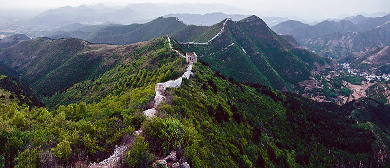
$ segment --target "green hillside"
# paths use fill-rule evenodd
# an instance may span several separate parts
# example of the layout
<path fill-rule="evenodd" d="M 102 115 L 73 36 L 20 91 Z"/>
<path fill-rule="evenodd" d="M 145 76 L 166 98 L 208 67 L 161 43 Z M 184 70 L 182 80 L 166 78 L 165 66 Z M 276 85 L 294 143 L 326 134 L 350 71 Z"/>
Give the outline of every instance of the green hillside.
<path fill-rule="evenodd" d="M 81 73 L 76 71 L 64 72 L 65 69 L 59 67 L 66 65 L 72 58 L 77 57 L 77 54 L 86 48 L 87 42 L 76 39 L 68 39 L 54 40 L 46 38 L 40 38 L 28 41 L 24 41 L 12 47 L 2 51 L 0 51 L 0 60 L 21 74 L 21 79 L 28 84 L 30 84 L 33 88 L 37 89 L 38 94 L 49 95 L 55 93 L 56 89 L 60 90 L 69 85 L 67 82 L 78 82 L 73 80 L 67 81 L 56 80 L 62 78 L 64 73 Z M 63 85 L 57 88 L 57 84 Z M 79 62 L 77 63 L 83 64 L 83 62 Z"/>
<path fill-rule="evenodd" d="M 294 49 L 293 45 L 286 40 L 269 29 L 265 23 L 259 17 L 252 16 L 237 22 L 227 20 L 224 29 L 223 33 L 211 41 L 207 45 L 193 44 L 183 44 L 178 47 L 185 51 L 194 51 L 199 55 L 201 60 L 209 64 L 213 70 L 218 71 L 225 76 L 241 82 L 258 83 L 266 85 L 279 90 L 290 90 L 295 87 L 299 87 L 299 82 L 309 79 L 312 75 L 310 71 L 317 70 L 314 65 L 317 63 L 321 66 L 327 65 L 333 65 L 331 60 L 322 58 L 305 50 L 298 49 Z M 201 32 L 198 36 L 202 37 Z"/>
<path fill-rule="evenodd" d="M 181 75 L 185 69 L 185 60 L 176 56 L 174 52 L 169 49 L 167 44 L 165 44 L 166 38 L 159 38 L 149 42 L 125 46 L 132 49 L 128 51 L 122 61 L 117 60 L 118 64 L 113 65 L 112 69 L 95 78 L 82 81 L 65 90 L 52 96 L 47 98 L 45 101 L 48 107 L 55 107 L 59 105 L 66 105 L 72 103 L 88 102 L 86 103 L 98 102 L 103 99 L 108 95 L 113 95 L 111 96 L 119 95 L 123 92 L 129 89 L 134 89 L 140 87 L 154 87 L 154 84 L 160 82 L 175 78 Z M 160 60 L 163 56 L 165 60 Z M 119 47 L 114 49 L 118 50 Z"/>
<path fill-rule="evenodd" d="M 36 90 L 38 94 L 44 97 L 49 97 L 57 92 L 61 92 L 77 83 L 88 79 L 91 80 L 111 69 L 117 66 L 119 63 L 128 62 L 135 58 L 129 56 L 129 52 L 140 50 L 139 47 L 145 46 L 145 42 L 126 46 L 119 46 L 100 44 L 91 44 L 85 41 L 73 38 L 56 40 L 45 38 L 39 38 L 33 40 L 20 43 L 13 47 L 0 52 L 0 60 L 3 61 L 21 74 L 21 79 L 32 86 Z"/>
<path fill-rule="evenodd" d="M 189 80 L 182 88 L 173 90 L 173 105 L 165 107 L 163 113 L 181 120 L 185 126 L 192 126 L 196 131 L 193 136 L 199 139 L 191 148 L 189 159 L 193 158 L 192 165 L 202 167 L 297 167 L 301 166 L 314 167 L 333 167 L 340 163 L 349 167 L 357 166 L 361 160 L 369 167 L 378 164 L 369 160 L 366 154 L 370 153 L 373 141 L 375 141 L 374 135 L 363 129 L 345 116 L 350 110 L 330 103 L 318 103 L 296 95 L 287 93 L 283 94 L 273 91 L 266 87 L 258 85 L 254 87 L 250 87 L 237 83 L 232 83 L 218 76 L 208 67 L 198 64 L 195 69 L 194 79 Z M 362 158 L 367 158 L 364 162 Z"/>
<path fill-rule="evenodd" d="M 18 74 L 18 73 L 1 63 L 0 64 L 0 102 L 5 105 L 10 105 L 14 103 L 21 105 L 37 106 L 39 107 L 44 105 L 38 98 L 38 97 L 33 89 L 32 89 L 26 84 L 21 81 L 17 78 Z"/>

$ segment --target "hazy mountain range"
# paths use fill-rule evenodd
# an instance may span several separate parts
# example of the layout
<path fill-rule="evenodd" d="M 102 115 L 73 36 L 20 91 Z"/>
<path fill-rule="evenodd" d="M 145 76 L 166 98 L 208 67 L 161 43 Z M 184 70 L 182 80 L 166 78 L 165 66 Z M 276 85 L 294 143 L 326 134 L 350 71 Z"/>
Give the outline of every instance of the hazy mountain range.
<path fill-rule="evenodd" d="M 231 6 L 216 4 L 163 4 L 142 3 L 138 4 L 130 4 L 126 6 L 106 6 L 102 4 L 94 5 L 83 5 L 76 7 L 67 6 L 54 9 L 47 10 L 35 16 L 31 16 L 27 18 L 17 19 L 11 17 L 7 18 L 7 14 L 0 18 L 0 38 L 16 34 L 26 34 L 32 37 L 41 37 L 50 35 L 58 31 L 74 31 L 80 28 L 85 31 L 91 31 L 86 29 L 93 29 L 100 28 L 112 25 L 127 25 L 135 23 L 142 24 L 149 22 L 161 16 L 170 17 L 176 17 L 184 23 L 188 25 L 201 25 L 210 26 L 226 18 L 231 18 L 234 20 L 239 20 L 249 15 L 241 14 L 247 12 Z M 289 19 L 282 17 L 264 17 L 263 19 L 270 25 L 274 25 Z M 86 27 L 83 29 L 80 27 Z"/>
<path fill-rule="evenodd" d="M 158 17 L 173 13 L 205 13 L 227 11 L 241 13 L 239 9 L 229 6 L 217 4 L 164 4 L 141 3 L 139 4 L 132 4 L 122 7 L 109 7 L 102 4 L 89 6 L 84 5 L 77 7 L 64 7 L 48 10 L 42 13 L 31 20 L 31 23 L 40 25 L 61 26 L 74 23 L 83 23 L 92 24 L 108 22 L 124 24 L 137 23 L 144 23 Z"/>
<path fill-rule="evenodd" d="M 323 56 L 334 58 L 339 58 L 344 57 L 354 52 L 364 52 L 369 50 L 374 47 L 390 45 L 390 31 L 389 27 L 390 19 L 390 15 L 372 18 L 359 15 L 358 16 L 346 18 L 340 21 L 324 21 L 312 26 L 303 23 L 298 21 L 286 21 L 271 28 L 279 34 L 293 35 L 301 45 Z"/>

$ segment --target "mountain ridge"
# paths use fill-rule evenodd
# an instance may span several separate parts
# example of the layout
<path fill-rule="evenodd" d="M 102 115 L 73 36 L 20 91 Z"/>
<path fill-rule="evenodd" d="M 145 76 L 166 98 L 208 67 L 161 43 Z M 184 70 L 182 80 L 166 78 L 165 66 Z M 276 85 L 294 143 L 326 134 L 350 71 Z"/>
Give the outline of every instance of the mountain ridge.
<path fill-rule="evenodd" d="M 57 39 L 62 38 L 66 38 L 70 37 L 83 39 L 90 42 L 95 43 L 118 44 L 120 45 L 125 44 L 129 44 L 138 42 L 151 40 L 158 37 L 168 34 L 174 33 L 184 28 L 186 25 L 181 22 L 176 19 L 178 18 L 169 17 L 167 18 L 159 17 L 147 23 L 143 24 L 120 25 L 118 26 L 113 25 L 104 27 L 95 31 L 85 31 L 79 30 L 68 32 L 58 32 L 48 36 Z"/>
<path fill-rule="evenodd" d="M 277 35 L 273 31 L 269 29 L 265 22 L 258 17 L 253 15 L 242 20 L 235 22 L 227 19 L 226 27 L 218 37 L 208 43 L 208 45 L 185 43 L 181 46 L 185 51 L 197 51 L 198 55 L 202 55 L 200 59 L 210 64 L 210 65 L 214 70 L 218 69 L 224 76 L 231 77 L 238 81 L 261 83 L 279 89 L 289 90 L 290 85 L 297 81 L 308 79 L 311 73 L 307 66 L 289 49 L 294 48 L 288 41 Z M 241 77 L 236 73 L 241 71 L 252 72 L 252 74 L 247 76 L 247 79 Z M 289 72 L 286 70 L 281 70 L 280 67 L 288 68 L 292 66 L 304 67 L 302 68 L 297 68 Z M 276 61 L 279 60 L 287 60 L 291 62 L 282 65 Z M 249 65 L 249 67 L 236 67 L 241 64 Z M 282 59 L 275 57 L 284 55 L 286 57 Z M 220 69 L 222 67 L 227 68 L 226 71 Z M 321 61 L 322 66 L 327 61 Z M 290 84 L 285 85 L 285 81 Z M 234 72 L 228 69 L 234 69 Z M 294 86 L 298 86 L 297 82 Z M 229 64 L 225 67 L 223 66 Z"/>

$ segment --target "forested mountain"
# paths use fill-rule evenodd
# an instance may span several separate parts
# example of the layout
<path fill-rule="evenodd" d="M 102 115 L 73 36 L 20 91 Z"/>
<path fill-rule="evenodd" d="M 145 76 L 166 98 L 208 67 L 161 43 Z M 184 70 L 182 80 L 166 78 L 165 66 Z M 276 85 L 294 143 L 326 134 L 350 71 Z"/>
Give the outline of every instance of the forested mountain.
<path fill-rule="evenodd" d="M 200 15 L 190 14 L 172 14 L 157 18 L 147 23 L 142 24 L 120 25 L 115 24 L 99 25 L 91 25 L 89 26 L 77 23 L 59 27 L 55 30 L 44 33 L 44 36 L 56 39 L 65 38 L 69 38 L 69 37 L 82 39 L 94 43 L 103 43 L 123 45 L 124 44 L 129 44 L 142 41 L 146 41 L 168 34 L 172 35 L 180 41 L 187 40 L 196 42 L 201 41 L 206 41 L 212 38 L 215 34 L 219 32 L 222 26 L 221 20 L 228 17 L 232 17 L 233 20 L 240 20 L 247 16 L 241 15 L 228 15 L 221 13 L 211 13 L 209 14 Z M 277 22 L 278 18 L 266 18 L 272 23 Z M 197 22 L 187 20 L 195 20 L 199 22 L 206 22 L 209 24 L 200 24 L 201 26 L 196 25 Z M 223 18 L 217 21 L 218 18 Z"/>
<path fill-rule="evenodd" d="M 340 105 L 330 102 L 317 102 L 294 93 L 279 90 L 289 90 L 299 93 L 300 81 L 323 79 L 321 83 L 329 94 L 333 93 L 323 75 L 334 68 L 331 61 L 306 50 L 294 47 L 289 41 L 295 41 L 275 34 L 259 17 L 252 16 L 239 21 L 225 20 L 213 26 L 187 26 L 176 33 L 148 41 L 125 45 L 92 44 L 86 41 L 72 38 L 57 39 L 41 38 L 21 42 L 9 48 L 0 50 L 0 61 L 6 66 L 2 72 L 30 85 L 44 101 L 45 107 L 21 101 L 14 103 L 8 101 L 0 105 L 0 166 L 7 167 L 97 167 L 104 165 L 115 167 L 143 167 L 173 165 L 200 167 L 386 167 L 390 165 L 388 153 L 390 144 L 387 106 L 373 99 L 367 98 Z M 161 86 L 162 82 L 178 79 L 191 66 L 191 78 L 182 78 L 181 85 L 174 87 Z M 187 65 L 186 59 L 178 55 L 186 52 L 197 52 L 199 62 Z M 145 111 L 152 108 L 156 110 L 156 115 L 145 117 Z M 345 90 L 341 79 L 331 84 Z M 163 97 L 162 102 L 156 106 L 157 94 Z"/>
<path fill-rule="evenodd" d="M 298 87 L 298 83 L 309 78 L 312 70 L 318 70 L 313 68 L 314 63 L 319 64 L 320 67 L 330 67 L 332 61 L 321 58 L 302 49 L 294 48 L 297 44 L 293 45 L 283 38 L 277 35 L 269 29 L 265 23 L 258 17 L 251 17 L 246 20 L 255 19 L 252 21 L 255 25 L 245 25 L 245 20 L 236 22 L 229 20 L 221 22 L 212 26 L 196 26 L 192 25 L 188 26 L 173 18 L 159 18 L 149 23 L 141 25 L 136 24 L 125 26 L 117 26 L 107 27 L 98 31 L 85 33 L 84 37 L 79 37 L 91 42 L 100 43 L 126 44 L 155 38 L 155 36 L 169 33 L 175 39 L 181 42 L 189 42 L 204 43 L 211 39 L 220 32 L 223 27 L 226 26 L 225 32 L 212 41 L 209 45 L 197 45 L 200 47 L 194 50 L 204 50 L 205 52 L 196 51 L 199 54 L 204 56 L 214 52 L 214 55 L 202 58 L 213 67 L 219 65 L 218 69 L 221 73 L 238 81 L 244 82 L 261 83 L 278 89 L 291 90 L 291 87 Z M 224 59 L 218 58 L 221 56 L 227 58 L 227 63 L 220 63 Z M 279 62 L 282 55 L 288 61 Z"/>
<path fill-rule="evenodd" d="M 211 39 L 210 34 L 215 34 L 215 30 L 221 27 L 222 29 L 217 36 L 208 42 L 203 44 L 189 43 L 184 43 L 180 46 L 183 50 L 188 51 L 194 50 L 200 56 L 202 60 L 209 64 L 212 69 L 229 78 L 242 82 L 258 83 L 272 87 L 279 90 L 291 90 L 295 87 L 299 87 L 299 82 L 307 80 L 312 76 L 311 71 L 321 71 L 320 67 L 332 69 L 332 61 L 321 57 L 302 49 L 296 48 L 286 40 L 272 31 L 261 19 L 256 16 L 252 16 L 236 22 L 228 19 L 212 27 L 203 28 L 201 27 L 188 27 L 180 32 L 173 35 L 174 38 L 181 42 L 195 41 L 196 42 L 206 42 L 201 39 Z M 319 64 L 317 68 L 313 64 Z M 193 34 L 185 33 L 187 32 L 193 32 Z"/>
<path fill-rule="evenodd" d="M 87 49 L 88 42 L 76 39 L 68 39 L 54 40 L 46 38 L 40 38 L 28 41 L 24 41 L 2 51 L 0 59 L 4 64 L 17 71 L 21 74 L 21 80 L 22 80 L 37 90 L 38 94 L 46 95 L 50 96 L 56 92 L 72 85 L 87 77 L 84 72 L 89 69 L 85 66 L 93 65 L 94 62 L 98 63 L 98 61 L 102 57 L 89 58 L 87 54 L 82 55 L 81 52 Z"/>
<path fill-rule="evenodd" d="M 331 60 L 322 58 L 315 54 L 296 47 L 300 46 L 292 36 L 280 36 L 271 31 L 267 26 L 260 18 L 254 16 L 246 19 L 254 19 L 254 22 L 261 22 L 261 24 L 250 25 L 236 24 L 243 23 L 245 19 L 241 21 L 224 20 L 219 23 L 212 26 L 205 26 L 185 25 L 174 18 L 159 18 L 149 23 L 141 25 L 115 26 L 109 27 L 96 31 L 87 33 L 90 38 L 96 40 L 98 36 L 103 42 L 108 42 L 122 44 L 139 41 L 142 37 L 145 40 L 152 38 L 156 34 L 163 34 L 167 27 L 167 32 L 171 32 L 171 36 L 180 43 L 185 43 L 177 47 L 190 52 L 195 51 L 201 56 L 200 60 L 205 61 L 211 65 L 215 70 L 228 77 L 241 82 L 258 83 L 272 87 L 275 89 L 282 90 L 299 91 L 301 95 L 306 93 L 305 81 L 312 81 L 308 83 L 320 83 L 320 80 L 313 80 L 313 77 L 319 73 L 324 73 L 324 77 L 328 71 L 335 69 L 334 64 Z M 318 95 L 328 97 L 327 102 L 331 98 L 320 89 L 314 92 Z M 279 56 L 284 56 L 287 61 L 277 62 L 283 60 Z M 129 38 L 129 36 L 140 37 L 138 38 Z M 246 36 L 252 33 L 257 35 Z M 309 86 L 312 88 L 319 86 Z M 331 100 L 336 102 L 341 100 Z"/>

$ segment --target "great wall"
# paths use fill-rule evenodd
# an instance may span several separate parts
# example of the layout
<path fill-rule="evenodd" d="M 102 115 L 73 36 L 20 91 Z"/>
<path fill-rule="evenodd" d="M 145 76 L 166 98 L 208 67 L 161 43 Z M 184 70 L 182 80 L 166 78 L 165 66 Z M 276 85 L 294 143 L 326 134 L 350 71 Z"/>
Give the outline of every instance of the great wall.
<path fill-rule="evenodd" d="M 193 65 L 196 61 L 196 57 L 193 59 L 193 55 L 187 54 L 185 56 L 178 51 L 173 48 L 171 42 L 170 38 L 171 37 L 167 36 L 169 47 L 174 51 L 180 56 L 186 58 L 188 65 L 186 70 L 182 76 L 175 80 L 171 80 L 161 83 L 157 83 L 155 86 L 155 90 L 156 94 L 154 98 L 154 104 L 152 108 L 144 111 L 143 114 L 150 119 L 154 118 L 159 106 L 166 100 L 166 96 L 165 92 L 167 88 L 177 88 L 181 86 L 183 78 L 189 79 L 191 75 L 193 75 L 192 69 Z M 88 166 L 90 168 L 109 168 L 116 167 L 121 164 L 122 160 L 132 143 L 130 142 L 116 147 L 113 154 L 108 158 L 98 163 L 93 163 Z M 174 150 L 171 154 L 164 159 L 156 161 L 160 164 L 165 165 L 167 168 L 166 159 L 172 158 L 175 153 Z M 185 162 L 180 167 L 190 168 L 189 163 Z M 139 135 L 142 133 L 142 129 L 134 132 L 134 135 Z M 180 166 L 177 161 L 174 165 Z M 190 56 L 192 59 L 188 59 Z"/>
<path fill-rule="evenodd" d="M 167 38 L 170 49 L 175 52 L 181 57 L 186 58 L 188 65 L 186 70 L 182 76 L 175 80 L 171 80 L 161 83 L 157 83 L 155 86 L 155 90 L 156 94 L 154 98 L 154 103 L 153 107 L 144 111 L 142 113 L 150 119 L 154 118 L 159 106 L 166 100 L 166 96 L 165 92 L 167 88 L 177 88 L 181 86 L 183 78 L 189 79 L 193 74 L 192 70 L 193 64 L 197 62 L 197 55 L 194 53 L 191 54 L 187 53 L 185 55 L 181 53 L 177 50 L 172 47 L 171 39 L 167 34 Z M 90 168 L 109 168 L 118 167 L 121 163 L 126 153 L 133 142 L 129 142 L 120 146 L 116 146 L 113 154 L 108 158 L 98 163 L 93 163 L 88 166 Z M 225 27 L 227 22 L 232 20 L 229 18 L 227 18 L 224 23 L 220 31 L 206 43 L 194 43 L 196 42 L 182 43 L 183 44 L 193 44 L 208 45 L 212 41 L 221 35 L 225 32 Z M 171 159 L 176 157 L 176 152 L 172 150 L 171 154 L 164 158 L 165 159 L 158 160 L 152 165 L 157 168 L 156 163 L 162 164 L 167 168 L 167 159 L 173 160 Z M 180 165 L 176 160 L 172 167 L 178 168 L 182 167 L 183 168 L 190 168 L 189 163 L 185 162 Z M 142 130 L 141 129 L 134 132 L 133 134 L 137 136 L 141 134 Z M 229 47 L 235 44 L 233 43 L 227 47 Z"/>
<path fill-rule="evenodd" d="M 224 22 L 222 27 L 220 31 L 208 41 L 204 43 L 196 42 L 189 42 L 182 43 L 180 44 L 185 44 L 200 45 L 207 45 L 215 39 L 224 33 L 226 24 L 227 24 L 227 22 L 232 20 L 231 18 L 227 18 Z"/>

